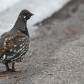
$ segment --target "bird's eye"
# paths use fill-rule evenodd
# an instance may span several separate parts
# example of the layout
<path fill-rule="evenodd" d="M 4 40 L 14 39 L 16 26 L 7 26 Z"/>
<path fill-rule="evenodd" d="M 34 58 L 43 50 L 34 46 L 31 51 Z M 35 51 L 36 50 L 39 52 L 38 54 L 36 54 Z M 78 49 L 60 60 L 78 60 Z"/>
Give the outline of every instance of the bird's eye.
<path fill-rule="evenodd" d="M 30 13 L 25 13 L 25 15 L 28 15 Z"/>

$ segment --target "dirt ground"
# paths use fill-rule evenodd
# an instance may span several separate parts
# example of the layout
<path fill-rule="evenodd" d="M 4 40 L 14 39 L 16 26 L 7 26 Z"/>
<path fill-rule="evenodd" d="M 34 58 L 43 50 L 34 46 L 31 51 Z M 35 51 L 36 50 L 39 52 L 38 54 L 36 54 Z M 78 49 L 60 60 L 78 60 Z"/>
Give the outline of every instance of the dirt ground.
<path fill-rule="evenodd" d="M 60 60 L 58 59 L 50 59 L 50 57 L 54 54 L 54 50 L 59 49 L 61 45 L 63 45 L 67 43 L 75 40 L 80 38 L 80 34 L 81 36 L 84 32 L 84 0 L 73 0 L 65 6 L 59 11 L 56 13 L 55 13 L 50 17 L 41 22 L 36 24 L 36 25 L 40 28 L 36 30 L 37 36 L 34 37 L 30 39 L 30 46 L 29 50 L 24 59 L 23 62 L 19 63 L 16 63 L 15 68 L 16 68 L 16 72 L 6 72 L 5 70 L 5 66 L 2 64 L 0 64 L 0 84 L 46 84 L 46 82 L 47 80 L 48 82 L 47 84 L 55 84 L 57 83 L 49 83 L 49 81 L 46 76 L 45 81 L 40 81 L 39 83 L 33 78 L 39 75 L 38 79 L 39 78 L 40 80 L 40 75 L 43 74 L 43 71 L 48 69 L 52 64 L 56 64 L 59 63 Z M 48 77 L 51 77 L 52 75 L 53 74 L 48 74 Z M 60 81 L 58 84 L 68 84 L 66 83 L 60 83 Z M 47 72 L 46 70 L 46 72 L 45 75 Z"/>

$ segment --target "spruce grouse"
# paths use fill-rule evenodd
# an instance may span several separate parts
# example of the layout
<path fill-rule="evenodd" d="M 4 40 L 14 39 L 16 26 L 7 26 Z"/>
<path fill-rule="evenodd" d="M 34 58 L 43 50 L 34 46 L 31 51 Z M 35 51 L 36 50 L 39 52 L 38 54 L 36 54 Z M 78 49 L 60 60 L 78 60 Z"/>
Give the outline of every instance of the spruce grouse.
<path fill-rule="evenodd" d="M 0 40 L 0 63 L 2 63 L 6 65 L 7 72 L 8 71 L 15 71 L 15 70 L 14 66 L 15 62 L 21 62 L 21 61 L 28 50 L 29 46 L 29 35 L 27 27 L 27 20 L 30 19 L 30 18 L 33 14 L 27 10 L 25 9 L 21 11 L 15 24 L 13 28 L 9 31 L 1 35 Z M 8 64 L 11 63 L 12 63 L 12 69 L 10 69 Z"/>

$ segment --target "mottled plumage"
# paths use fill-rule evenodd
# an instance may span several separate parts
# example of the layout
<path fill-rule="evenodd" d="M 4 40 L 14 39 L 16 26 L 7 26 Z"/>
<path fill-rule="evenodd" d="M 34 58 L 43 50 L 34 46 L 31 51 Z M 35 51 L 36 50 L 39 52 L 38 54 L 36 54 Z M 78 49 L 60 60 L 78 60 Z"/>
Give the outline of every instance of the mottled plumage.
<path fill-rule="evenodd" d="M 29 34 L 27 28 L 27 20 L 30 19 L 30 18 L 33 14 L 28 11 L 29 10 L 23 9 L 25 10 L 22 10 L 18 17 L 18 18 L 13 28 L 9 31 L 1 35 L 0 40 L 0 62 L 6 65 L 6 67 L 7 71 L 12 70 L 10 71 L 15 71 L 14 67 L 14 63 L 17 62 L 21 62 L 21 61 L 28 50 L 29 46 Z M 11 63 L 12 61 L 12 69 L 9 68 L 8 63 Z"/>

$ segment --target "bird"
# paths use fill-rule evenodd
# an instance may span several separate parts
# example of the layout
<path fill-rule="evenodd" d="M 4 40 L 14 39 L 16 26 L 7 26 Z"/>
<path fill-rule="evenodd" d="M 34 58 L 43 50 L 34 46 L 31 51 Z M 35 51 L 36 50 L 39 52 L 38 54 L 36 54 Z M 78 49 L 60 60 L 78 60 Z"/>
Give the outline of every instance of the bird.
<path fill-rule="evenodd" d="M 27 52 L 29 48 L 29 38 L 30 40 L 29 32 L 27 26 L 27 20 L 29 20 L 34 14 L 29 11 L 30 10 L 24 9 L 20 12 L 20 13 L 12 29 L 11 29 L 7 32 L 6 32 L 0 36 L 0 63 L 3 63 L 6 67 L 6 71 L 9 71 L 14 72 L 15 70 L 15 62 L 21 62 L 23 58 Z M 10 70 L 9 64 L 12 63 L 12 66 Z"/>

